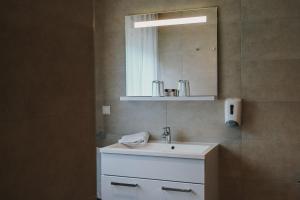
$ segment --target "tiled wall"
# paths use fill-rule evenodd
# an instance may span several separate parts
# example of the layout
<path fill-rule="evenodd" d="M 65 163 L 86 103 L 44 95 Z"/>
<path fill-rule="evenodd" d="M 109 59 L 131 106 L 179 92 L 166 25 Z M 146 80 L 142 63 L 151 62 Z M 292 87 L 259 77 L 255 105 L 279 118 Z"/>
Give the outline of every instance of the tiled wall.
<path fill-rule="evenodd" d="M 95 167 L 96 163 L 95 159 L 94 78 L 93 26 L 93 1 L 79 0 L 47 0 L 43 1 L 21 0 L 1 1 L 0 12 L 0 22 L 1 26 L 0 37 L 1 44 L 0 51 L 0 145 L 0 199 L 7 200 L 64 200 L 68 199 L 77 200 L 91 200 L 96 198 Z"/>
<path fill-rule="evenodd" d="M 98 113 L 97 126 L 98 134 L 102 136 L 97 145 L 106 145 L 115 142 L 121 135 L 148 129 L 152 134 L 154 139 L 159 139 L 163 127 L 167 125 L 171 127 L 173 139 L 181 141 L 192 141 L 217 142 L 221 143 L 220 156 L 220 173 L 221 199 L 243 200 L 295 200 L 300 198 L 300 184 L 296 182 L 300 177 L 300 39 L 300 1 L 293 0 L 172 0 L 96 0 L 96 43 L 105 42 L 101 48 L 96 49 L 96 67 L 101 84 L 96 85 Z M 152 12 L 204 7 L 219 6 L 219 100 L 212 102 L 120 102 L 119 97 L 125 95 L 125 62 L 124 15 Z M 223 100 L 228 97 L 240 97 L 244 99 L 243 108 L 243 127 L 239 129 L 227 128 L 224 124 Z M 101 117 L 101 104 L 112 104 L 112 112 L 110 116 Z"/>
<path fill-rule="evenodd" d="M 242 139 L 241 148 L 243 195 L 246 199 L 300 199 L 300 184 L 296 181 L 300 179 L 300 41 L 298 35 L 300 35 L 300 2 L 296 0 L 289 0 L 285 1 L 275 0 L 254 1 L 246 0 L 242 0 L 242 21 L 241 66 L 242 96 L 246 101 L 244 105 L 244 125 L 242 129 Z"/>

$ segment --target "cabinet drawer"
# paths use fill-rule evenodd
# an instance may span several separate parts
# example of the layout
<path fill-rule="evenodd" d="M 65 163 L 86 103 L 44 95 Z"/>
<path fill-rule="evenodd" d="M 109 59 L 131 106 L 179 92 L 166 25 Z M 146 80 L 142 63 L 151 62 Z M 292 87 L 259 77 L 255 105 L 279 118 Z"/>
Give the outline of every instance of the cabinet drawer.
<path fill-rule="evenodd" d="M 194 183 L 204 183 L 204 160 L 196 159 L 187 159 L 177 158 L 159 157 L 145 156 L 127 155 L 115 154 L 101 153 L 101 174 L 104 175 L 122 176 L 138 178 L 159 179 L 159 180 L 176 181 Z"/>
<path fill-rule="evenodd" d="M 165 200 L 204 200 L 204 185 L 200 184 L 185 183 L 165 181 L 151 180 L 146 179 L 130 178 L 121 177 L 109 176 L 102 175 L 102 200 Z"/>

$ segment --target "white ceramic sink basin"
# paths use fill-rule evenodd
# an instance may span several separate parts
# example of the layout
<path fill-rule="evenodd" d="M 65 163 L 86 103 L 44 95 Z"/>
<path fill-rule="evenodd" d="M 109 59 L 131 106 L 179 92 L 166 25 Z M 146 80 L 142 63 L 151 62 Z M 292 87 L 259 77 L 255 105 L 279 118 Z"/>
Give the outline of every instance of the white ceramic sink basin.
<path fill-rule="evenodd" d="M 145 145 L 139 145 L 129 146 L 117 143 L 103 148 L 100 148 L 100 152 L 105 153 L 128 154 L 135 155 L 158 156 L 170 157 L 189 158 L 200 159 L 204 159 L 206 154 L 218 145 L 219 144 L 211 143 L 197 143 L 199 144 L 177 143 L 169 144 L 152 142 Z"/>

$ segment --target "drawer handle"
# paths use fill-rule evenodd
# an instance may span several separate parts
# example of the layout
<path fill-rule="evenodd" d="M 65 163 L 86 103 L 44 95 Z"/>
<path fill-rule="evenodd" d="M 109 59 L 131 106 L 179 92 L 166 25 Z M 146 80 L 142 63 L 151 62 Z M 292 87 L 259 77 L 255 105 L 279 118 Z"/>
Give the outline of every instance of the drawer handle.
<path fill-rule="evenodd" d="M 160 188 L 163 190 L 169 191 L 184 192 L 192 192 L 192 189 L 184 189 L 176 188 L 164 187 L 164 186 Z"/>
<path fill-rule="evenodd" d="M 123 183 L 115 182 L 111 182 L 111 185 L 120 186 L 133 187 L 137 187 L 138 185 L 139 184 L 135 184 Z"/>

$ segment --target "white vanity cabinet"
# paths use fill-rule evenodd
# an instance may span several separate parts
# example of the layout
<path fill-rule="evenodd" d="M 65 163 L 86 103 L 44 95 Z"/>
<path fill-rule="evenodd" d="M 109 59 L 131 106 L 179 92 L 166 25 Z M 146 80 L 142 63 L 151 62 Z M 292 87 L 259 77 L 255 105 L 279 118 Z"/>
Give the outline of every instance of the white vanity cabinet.
<path fill-rule="evenodd" d="M 160 156 L 155 155 L 129 154 L 114 152 L 115 153 L 105 151 L 101 152 L 101 186 L 102 200 L 218 200 L 218 164 L 217 157 L 218 155 L 217 145 L 202 154 L 199 158 L 177 154 Z"/>
<path fill-rule="evenodd" d="M 197 184 L 177 182 L 156 180 L 137 178 L 132 178 L 113 176 L 108 176 L 104 175 L 102 184 L 103 184 L 102 199 L 105 200 L 107 199 L 112 200 L 175 200 L 200 200 L 204 199 L 204 184 Z"/>

